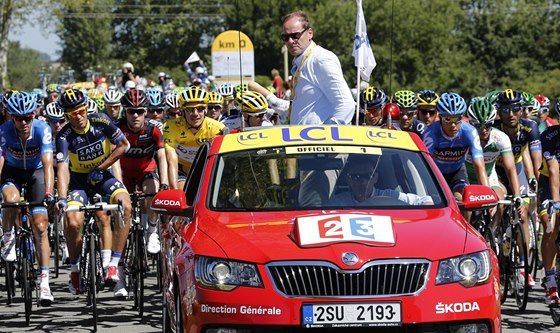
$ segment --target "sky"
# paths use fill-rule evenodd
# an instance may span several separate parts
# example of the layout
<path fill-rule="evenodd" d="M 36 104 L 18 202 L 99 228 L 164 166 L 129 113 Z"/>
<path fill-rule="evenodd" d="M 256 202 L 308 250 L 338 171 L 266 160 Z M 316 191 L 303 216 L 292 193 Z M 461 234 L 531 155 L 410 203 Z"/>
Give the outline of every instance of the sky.
<path fill-rule="evenodd" d="M 9 36 L 9 40 L 14 41 L 19 41 L 22 48 L 23 47 L 35 49 L 50 56 L 51 60 L 55 60 L 58 58 L 57 51 L 61 51 L 60 46 L 56 43 L 60 41 L 54 32 L 46 32 L 42 31 L 39 25 L 33 26 L 27 24 L 17 30 L 11 29 Z"/>

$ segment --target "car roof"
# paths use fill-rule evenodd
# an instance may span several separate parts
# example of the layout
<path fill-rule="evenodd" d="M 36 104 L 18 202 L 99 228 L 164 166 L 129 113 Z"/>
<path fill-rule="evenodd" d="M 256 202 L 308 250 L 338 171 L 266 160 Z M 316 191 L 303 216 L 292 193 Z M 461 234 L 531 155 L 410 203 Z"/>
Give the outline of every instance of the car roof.
<path fill-rule="evenodd" d="M 414 138 L 409 132 L 384 129 L 375 127 L 340 125 L 301 125 L 296 126 L 273 126 L 254 128 L 241 132 L 227 134 L 215 143 L 219 143 L 218 154 L 229 152 L 272 147 L 305 146 L 334 146 L 341 145 L 345 146 L 386 147 L 416 151 L 425 150 L 418 137 Z"/>

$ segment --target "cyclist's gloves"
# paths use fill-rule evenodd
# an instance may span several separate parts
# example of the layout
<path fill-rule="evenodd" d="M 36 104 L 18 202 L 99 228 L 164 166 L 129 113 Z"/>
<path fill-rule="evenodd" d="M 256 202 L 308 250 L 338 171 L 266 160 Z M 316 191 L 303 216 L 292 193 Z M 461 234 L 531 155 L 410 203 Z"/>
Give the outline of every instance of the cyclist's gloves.
<path fill-rule="evenodd" d="M 87 181 L 92 184 L 95 185 L 103 180 L 104 176 L 105 170 L 100 168 L 96 168 L 90 172 L 87 177 Z"/>
<path fill-rule="evenodd" d="M 58 201 L 58 205 L 59 209 L 64 211 L 65 210 L 68 208 L 68 204 L 66 199 L 64 198 L 59 198 Z"/>
<path fill-rule="evenodd" d="M 522 198 L 519 196 L 515 196 L 513 199 L 514 207 L 518 208 L 519 207 L 522 205 Z"/>
<path fill-rule="evenodd" d="M 159 189 L 160 191 L 164 190 L 168 190 L 169 188 L 168 184 L 160 184 Z"/>
<path fill-rule="evenodd" d="M 55 199 L 51 193 L 49 192 L 47 192 L 44 197 L 43 200 L 43 204 L 48 207 L 49 207 L 54 203 Z"/>
<path fill-rule="evenodd" d="M 538 183 L 536 178 L 533 177 L 528 180 L 528 183 L 531 191 L 534 192 L 538 189 L 537 188 Z"/>

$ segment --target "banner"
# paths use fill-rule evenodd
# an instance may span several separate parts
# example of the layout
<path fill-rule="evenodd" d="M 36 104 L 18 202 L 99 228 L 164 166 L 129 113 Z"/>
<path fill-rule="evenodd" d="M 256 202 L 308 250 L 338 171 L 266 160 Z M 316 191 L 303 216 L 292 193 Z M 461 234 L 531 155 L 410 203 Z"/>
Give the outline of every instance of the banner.
<path fill-rule="evenodd" d="M 362 0 L 357 0 L 357 13 L 355 37 L 353 55 L 355 59 L 355 64 L 362 80 L 369 81 L 372 72 L 376 65 L 376 61 L 371 47 L 367 33 L 366 24 L 362 8 Z"/>

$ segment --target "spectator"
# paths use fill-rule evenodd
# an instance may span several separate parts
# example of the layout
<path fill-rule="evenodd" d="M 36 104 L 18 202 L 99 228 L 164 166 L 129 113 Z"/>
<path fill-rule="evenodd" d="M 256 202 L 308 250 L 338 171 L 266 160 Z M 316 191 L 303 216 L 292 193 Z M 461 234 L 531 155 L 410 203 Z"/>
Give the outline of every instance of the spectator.
<path fill-rule="evenodd" d="M 314 32 L 306 14 L 300 10 L 287 15 L 282 19 L 283 25 L 283 31 L 281 37 L 287 47 L 290 54 L 294 56 L 292 72 L 293 77 L 292 104 L 292 109 L 289 113 L 289 120 L 291 125 L 302 124 L 348 124 L 354 113 L 355 105 L 349 88 L 344 79 L 340 62 L 335 54 L 317 45 L 313 40 Z"/>
<path fill-rule="evenodd" d="M 278 70 L 276 69 L 272 69 L 271 71 L 271 75 L 273 80 L 272 85 L 273 86 L 275 90 L 275 94 L 278 98 L 282 98 L 283 94 L 283 81 Z"/>

